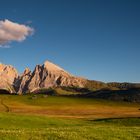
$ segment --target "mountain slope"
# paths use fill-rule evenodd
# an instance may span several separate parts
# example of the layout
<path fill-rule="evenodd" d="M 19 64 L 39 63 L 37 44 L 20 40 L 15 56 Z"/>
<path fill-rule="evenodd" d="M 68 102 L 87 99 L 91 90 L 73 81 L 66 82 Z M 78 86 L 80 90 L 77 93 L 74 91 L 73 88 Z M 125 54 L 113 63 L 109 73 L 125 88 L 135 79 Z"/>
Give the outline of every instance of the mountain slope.
<path fill-rule="evenodd" d="M 81 96 L 86 97 L 95 98 L 104 99 L 117 101 L 121 101 L 134 102 L 140 102 L 140 88 L 127 88 L 129 89 L 121 90 L 111 90 L 107 89 L 95 91 L 94 92 L 90 92 L 86 94 L 81 95 Z"/>
<path fill-rule="evenodd" d="M 16 80 L 18 77 L 18 73 L 16 69 L 12 66 L 8 65 L 0 64 L 0 89 L 4 89 L 9 91 L 11 93 L 15 92 L 14 87 L 15 78 Z"/>
<path fill-rule="evenodd" d="M 67 86 L 71 87 L 75 86 L 77 87 L 81 87 L 81 88 L 85 86 L 87 80 L 85 79 L 80 78 L 76 77 L 73 76 L 58 66 L 48 61 L 47 61 L 42 65 L 37 65 L 32 73 L 29 70 L 28 73 L 25 69 L 25 72 L 20 76 L 18 82 L 20 82 L 16 85 L 19 85 L 19 88 L 17 88 L 17 92 L 20 93 L 33 92 L 40 89 L 45 88 L 55 87 L 62 86 Z"/>
<path fill-rule="evenodd" d="M 48 61 L 47 61 L 42 65 L 37 65 L 32 73 L 30 69 L 26 68 L 23 74 L 19 75 L 16 69 L 13 67 L 9 65 L 0 64 L 0 89 L 2 89 L 6 90 L 11 93 L 16 93 L 21 94 L 34 92 L 36 93 L 39 91 L 43 90 L 44 93 L 46 89 L 52 88 L 56 89 L 60 88 L 59 91 L 62 90 L 66 93 L 72 93 L 79 94 L 80 92 L 85 94 L 87 93 L 91 93 L 90 96 L 97 97 L 101 97 L 105 98 L 107 96 L 101 96 L 108 91 L 110 97 L 112 92 L 117 94 L 126 90 L 133 89 L 140 89 L 140 85 L 138 82 L 137 84 L 131 83 L 120 83 L 114 82 L 110 83 L 106 83 L 98 81 L 90 80 L 82 78 L 77 77 L 72 75 L 60 67 Z M 133 92 L 138 90 L 133 90 L 132 94 L 136 94 Z M 121 96 L 120 94 L 118 95 Z"/>

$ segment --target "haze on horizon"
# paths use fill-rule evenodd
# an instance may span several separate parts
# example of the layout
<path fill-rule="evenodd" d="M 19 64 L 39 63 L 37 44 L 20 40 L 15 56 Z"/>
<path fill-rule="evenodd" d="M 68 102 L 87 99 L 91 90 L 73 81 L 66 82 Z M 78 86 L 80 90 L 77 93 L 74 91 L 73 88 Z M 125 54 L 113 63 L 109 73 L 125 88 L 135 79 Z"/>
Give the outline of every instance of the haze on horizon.
<path fill-rule="evenodd" d="M 32 70 L 33 70 L 36 64 L 41 64 L 48 60 L 60 66 L 69 72 L 75 75 L 85 77 L 89 79 L 98 80 L 108 82 L 114 81 L 123 82 L 140 82 L 140 7 L 140 0 L 105 0 L 55 0 L 23 0 L 20 1 L 16 0 L 1 0 L 0 11 L 0 61 L 1 63 L 13 65 L 21 74 L 27 66 Z"/>

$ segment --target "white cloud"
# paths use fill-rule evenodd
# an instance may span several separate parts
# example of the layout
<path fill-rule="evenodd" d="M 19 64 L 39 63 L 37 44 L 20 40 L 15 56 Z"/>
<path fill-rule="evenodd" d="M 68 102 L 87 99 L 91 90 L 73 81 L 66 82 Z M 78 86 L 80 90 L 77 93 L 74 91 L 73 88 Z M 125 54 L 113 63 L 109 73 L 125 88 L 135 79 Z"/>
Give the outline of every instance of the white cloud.
<path fill-rule="evenodd" d="M 0 45 L 0 48 L 11 48 L 13 46 L 9 45 Z"/>
<path fill-rule="evenodd" d="M 32 34 L 33 34 L 34 30 L 34 29 L 28 26 L 21 24 L 15 23 L 6 19 L 7 20 L 1 21 L 0 22 L 0 46 L 6 47 L 8 45 L 4 45 L 13 41 L 17 41 L 20 42 L 26 39 L 26 37 Z"/>

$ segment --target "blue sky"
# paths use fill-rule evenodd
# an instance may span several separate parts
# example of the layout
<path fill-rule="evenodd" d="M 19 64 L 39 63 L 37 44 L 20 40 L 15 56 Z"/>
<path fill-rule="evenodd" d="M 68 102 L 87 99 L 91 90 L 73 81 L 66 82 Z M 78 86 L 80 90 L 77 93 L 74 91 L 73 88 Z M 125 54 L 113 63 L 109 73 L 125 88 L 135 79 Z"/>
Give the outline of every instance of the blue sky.
<path fill-rule="evenodd" d="M 13 22 L 30 26 L 36 30 L 32 36 L 28 36 L 24 41 L 20 42 L 15 41 L 10 43 L 11 48 L 0 48 L 0 62 L 7 64 L 10 64 L 17 68 L 20 73 L 28 66 L 32 71 L 36 64 L 43 64 L 44 60 L 49 60 L 59 65 L 73 74 L 91 79 L 104 81 L 107 82 L 114 81 L 125 82 L 123 81 L 132 82 L 140 82 L 140 11 L 140 0 L 19 0 L 1 0 L 0 9 L 0 20 L 3 20 L 7 19 Z"/>

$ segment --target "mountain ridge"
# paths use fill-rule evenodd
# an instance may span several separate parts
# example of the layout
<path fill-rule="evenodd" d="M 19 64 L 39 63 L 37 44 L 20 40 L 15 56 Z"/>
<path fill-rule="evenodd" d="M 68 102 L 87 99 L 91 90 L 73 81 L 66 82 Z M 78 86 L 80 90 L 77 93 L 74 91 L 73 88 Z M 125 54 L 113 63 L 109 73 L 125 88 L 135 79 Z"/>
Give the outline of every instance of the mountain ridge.
<path fill-rule="evenodd" d="M 107 83 L 99 81 L 84 79 L 86 78 L 82 78 L 75 76 L 74 76 L 57 65 L 49 61 L 45 61 L 43 65 L 36 65 L 35 69 L 32 72 L 29 68 L 25 68 L 24 72 L 22 74 L 18 74 L 17 70 L 12 66 L 10 65 L 0 64 L 0 89 L 4 89 L 9 91 L 11 93 L 25 94 L 26 93 L 34 92 L 34 91 L 46 88 L 46 89 L 50 88 L 63 87 L 69 87 L 86 88 L 93 91 L 104 89 L 119 90 L 124 90 L 132 88 L 140 88 L 140 84 L 138 83 L 125 83 L 113 82 Z"/>

